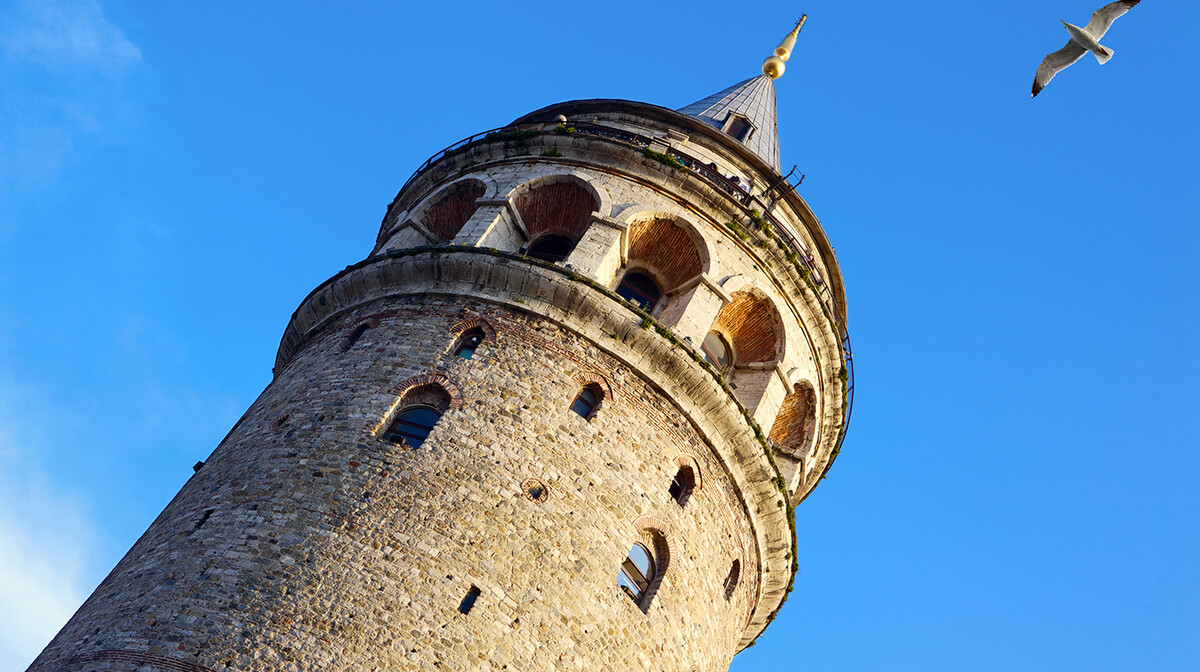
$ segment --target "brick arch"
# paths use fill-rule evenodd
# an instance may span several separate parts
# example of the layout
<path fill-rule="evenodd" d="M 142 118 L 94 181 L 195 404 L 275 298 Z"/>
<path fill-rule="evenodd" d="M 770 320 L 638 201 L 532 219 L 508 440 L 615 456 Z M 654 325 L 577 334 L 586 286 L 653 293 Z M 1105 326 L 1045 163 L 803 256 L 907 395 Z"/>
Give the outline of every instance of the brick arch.
<path fill-rule="evenodd" d="M 453 336 L 457 336 L 470 329 L 478 328 L 482 330 L 486 338 L 490 340 L 496 339 L 497 333 L 495 329 L 489 321 L 481 317 L 471 317 L 463 320 L 450 327 L 449 331 Z"/>
<path fill-rule="evenodd" d="M 422 212 L 416 217 L 429 233 L 441 242 L 449 242 L 454 238 L 478 208 L 476 201 L 485 195 L 488 187 L 481 181 L 470 177 L 453 183 L 442 189 L 429 200 L 430 205 L 422 208 Z"/>
<path fill-rule="evenodd" d="M 794 385 L 793 391 L 786 396 L 782 404 L 770 431 L 769 438 L 777 451 L 799 460 L 805 457 L 813 444 L 817 426 L 815 389 L 806 381 L 802 381 Z"/>
<path fill-rule="evenodd" d="M 441 388 L 450 397 L 442 410 L 456 409 L 461 407 L 463 399 L 459 386 L 443 374 L 436 373 L 411 377 L 394 386 L 390 391 L 400 396 L 396 408 L 401 408 L 405 406 L 404 400 L 410 392 L 414 392 L 419 388 L 434 386 Z"/>
<path fill-rule="evenodd" d="M 380 437 L 399 412 L 407 407 L 415 405 L 430 405 L 443 412 L 462 407 L 463 399 L 460 387 L 445 375 L 438 373 L 415 376 L 402 381 L 391 388 L 389 392 L 396 395 L 396 399 L 376 424 L 367 427 L 366 431 L 376 437 Z"/>
<path fill-rule="evenodd" d="M 663 289 L 668 292 L 705 272 L 708 264 L 708 251 L 703 239 L 689 224 L 671 216 L 655 214 L 640 216 L 631 223 L 628 232 L 627 264 L 630 268 L 645 267 L 655 271 L 658 276 L 666 280 L 669 285 Z"/>
<path fill-rule="evenodd" d="M 589 385 L 595 385 L 601 390 L 602 396 L 601 402 L 609 400 L 613 397 L 613 387 L 611 382 L 606 376 L 599 372 L 593 371 L 582 371 L 571 374 L 571 377 L 581 388 Z"/>
<path fill-rule="evenodd" d="M 784 331 L 778 311 L 768 297 L 748 286 L 748 288 L 731 293 L 731 301 L 722 308 L 713 324 L 713 329 L 725 336 L 734 350 L 734 365 L 756 363 L 771 363 L 779 361 L 784 355 Z"/>
<path fill-rule="evenodd" d="M 592 214 L 601 208 L 601 199 L 595 188 L 585 180 L 574 175 L 555 175 L 536 179 L 514 190 L 513 203 L 531 241 L 548 234 L 563 235 L 576 242 L 581 238 L 589 223 Z"/>

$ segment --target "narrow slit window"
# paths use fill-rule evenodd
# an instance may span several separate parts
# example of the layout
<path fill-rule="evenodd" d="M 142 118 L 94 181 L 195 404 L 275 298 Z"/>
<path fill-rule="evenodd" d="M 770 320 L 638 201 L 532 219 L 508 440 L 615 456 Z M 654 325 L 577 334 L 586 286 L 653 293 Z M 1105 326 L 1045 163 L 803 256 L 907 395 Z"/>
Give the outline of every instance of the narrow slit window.
<path fill-rule="evenodd" d="M 475 328 L 466 332 L 461 336 L 457 345 L 454 351 L 455 355 L 464 359 L 471 359 L 479 346 L 483 342 L 485 335 L 481 328 Z"/>
<path fill-rule="evenodd" d="M 404 409 L 399 413 L 383 436 L 383 440 L 400 445 L 405 445 L 415 448 L 420 447 L 440 418 L 441 414 L 437 409 L 427 406 L 412 406 Z"/>
<path fill-rule="evenodd" d="M 669 493 L 673 500 L 681 507 L 685 506 L 693 491 L 695 486 L 695 475 L 693 469 L 687 465 L 679 468 L 669 488 Z"/>
<path fill-rule="evenodd" d="M 189 533 L 193 533 L 199 530 L 208 520 L 216 509 L 206 509 L 202 514 Z"/>
<path fill-rule="evenodd" d="M 478 597 L 480 596 L 481 590 L 476 586 L 472 585 L 468 592 L 460 604 L 459 609 L 460 613 L 465 615 L 470 613 L 474 606 Z"/>
<path fill-rule="evenodd" d="M 740 560 L 734 559 L 724 584 L 724 597 L 726 601 L 730 600 L 737 588 L 740 577 Z"/>
<path fill-rule="evenodd" d="M 574 400 L 570 409 L 586 420 L 590 420 L 595 413 L 600 402 L 601 394 L 597 386 L 592 383 L 583 387 Z"/>
<path fill-rule="evenodd" d="M 342 351 L 347 351 L 353 347 L 370 328 L 370 324 L 365 322 L 364 322 L 353 329 L 345 338 L 342 344 Z"/>

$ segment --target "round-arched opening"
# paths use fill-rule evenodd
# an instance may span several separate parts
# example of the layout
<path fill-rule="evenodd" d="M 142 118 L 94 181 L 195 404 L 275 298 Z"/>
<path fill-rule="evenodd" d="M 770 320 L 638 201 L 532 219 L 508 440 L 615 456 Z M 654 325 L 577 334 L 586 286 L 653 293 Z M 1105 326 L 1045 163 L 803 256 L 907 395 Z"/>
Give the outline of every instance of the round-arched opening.
<path fill-rule="evenodd" d="M 449 242 L 455 237 L 477 209 L 477 200 L 483 196 L 486 190 L 484 184 L 476 180 L 467 180 L 451 186 L 437 196 L 438 200 L 427 209 L 420 217 L 421 222 L 430 233 L 440 242 Z"/>
<path fill-rule="evenodd" d="M 653 555 L 647 547 L 640 543 L 635 543 L 631 548 L 622 564 L 617 576 L 617 584 L 637 603 L 645 596 L 656 575 L 656 569 Z"/>
<path fill-rule="evenodd" d="M 625 273 L 615 292 L 623 298 L 635 303 L 647 312 L 653 311 L 662 297 L 662 290 L 656 281 L 646 273 L 635 271 Z"/>
<path fill-rule="evenodd" d="M 399 412 L 382 438 L 391 443 L 417 448 L 424 442 L 441 416 L 441 412 L 434 407 L 421 405 L 408 407 Z"/>
<path fill-rule="evenodd" d="M 669 488 L 668 493 L 677 504 L 681 507 L 685 506 L 693 491 L 695 486 L 695 475 L 693 469 L 689 466 L 681 466 L 678 470 Z"/>
<path fill-rule="evenodd" d="M 550 234 L 540 237 L 529 245 L 525 251 L 527 256 L 550 262 L 558 262 L 563 260 L 570 254 L 576 242 L 566 236 Z"/>
<path fill-rule="evenodd" d="M 706 360 L 711 364 L 719 369 L 724 370 L 730 366 L 732 359 L 732 351 L 724 337 L 719 333 L 715 331 L 710 331 L 704 338 L 701 349 Z"/>
<path fill-rule="evenodd" d="M 534 182 L 514 197 L 514 204 L 530 238 L 535 238 L 545 233 L 558 232 L 577 239 L 587 227 L 591 215 L 599 206 L 596 196 L 576 178 L 568 176 L 555 176 Z"/>
<path fill-rule="evenodd" d="M 687 225 L 672 217 L 655 217 L 633 221 L 628 230 L 629 245 L 627 254 L 630 266 L 653 269 L 657 274 L 664 291 L 668 292 L 684 284 L 706 271 L 708 254 L 703 239 Z"/>
<path fill-rule="evenodd" d="M 459 357 L 465 359 L 471 359 L 485 338 L 485 333 L 482 328 L 477 327 L 464 332 L 459 338 L 454 349 L 454 354 Z"/>
<path fill-rule="evenodd" d="M 720 310 L 714 323 L 714 330 L 728 339 L 727 343 L 732 345 L 734 356 L 731 363 L 740 366 L 753 363 L 773 363 L 778 361 L 784 351 L 782 323 L 778 313 L 770 299 L 756 291 L 739 290 L 731 293 L 731 301 Z"/>
<path fill-rule="evenodd" d="M 582 417 L 586 420 L 590 420 L 596 412 L 603 395 L 598 385 L 593 384 L 589 384 L 581 388 L 571 405 L 571 410 Z"/>

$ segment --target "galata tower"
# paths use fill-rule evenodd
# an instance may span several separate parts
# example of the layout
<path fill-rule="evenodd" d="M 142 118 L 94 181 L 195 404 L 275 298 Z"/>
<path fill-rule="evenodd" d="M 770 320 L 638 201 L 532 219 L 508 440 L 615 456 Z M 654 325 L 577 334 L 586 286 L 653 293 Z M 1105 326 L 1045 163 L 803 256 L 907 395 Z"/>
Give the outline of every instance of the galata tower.
<path fill-rule="evenodd" d="M 139 540 L 29 668 L 30 672 L 425 671 L 455 670 L 720 672 L 764 631 L 786 600 L 797 568 L 794 508 L 811 493 L 834 461 L 846 431 L 852 385 L 843 284 L 832 248 L 815 216 L 780 169 L 774 83 L 793 49 L 803 18 L 754 77 L 678 110 L 620 99 L 557 103 L 453 145 L 422 164 L 390 203 L 371 254 L 318 286 L 299 304 L 281 338 L 272 381 Z"/>

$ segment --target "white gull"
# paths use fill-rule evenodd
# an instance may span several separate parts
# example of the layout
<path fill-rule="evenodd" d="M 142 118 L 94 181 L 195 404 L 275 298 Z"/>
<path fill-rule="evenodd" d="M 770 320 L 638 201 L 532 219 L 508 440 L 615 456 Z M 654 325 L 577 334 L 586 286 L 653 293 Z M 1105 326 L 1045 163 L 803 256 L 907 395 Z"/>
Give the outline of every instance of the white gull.
<path fill-rule="evenodd" d="M 1087 26 L 1082 28 L 1066 22 L 1062 21 L 1070 36 L 1068 43 L 1061 49 L 1046 56 L 1037 71 L 1032 89 L 1032 97 L 1036 97 L 1058 72 L 1073 64 L 1089 51 L 1093 53 L 1100 64 L 1106 63 L 1112 56 L 1114 52 L 1110 49 L 1099 44 L 1099 40 L 1103 37 L 1117 18 L 1124 15 L 1141 0 L 1119 0 L 1106 5 L 1094 12 Z"/>

